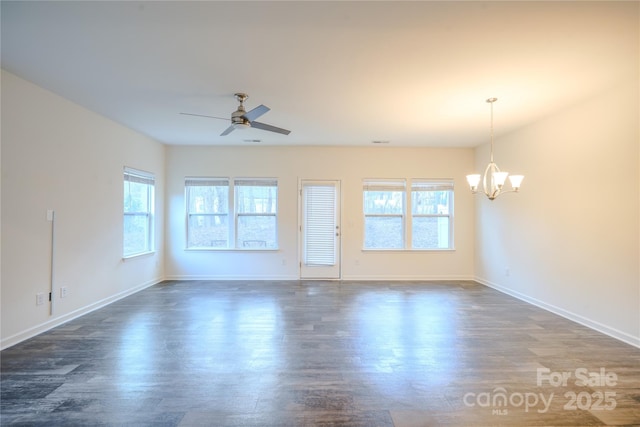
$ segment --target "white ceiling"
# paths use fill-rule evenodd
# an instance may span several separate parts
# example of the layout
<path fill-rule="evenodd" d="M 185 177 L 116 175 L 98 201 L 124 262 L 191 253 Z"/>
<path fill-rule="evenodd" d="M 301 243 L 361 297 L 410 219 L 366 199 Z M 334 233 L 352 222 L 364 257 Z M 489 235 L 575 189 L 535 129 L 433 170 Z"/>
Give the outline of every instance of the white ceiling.
<path fill-rule="evenodd" d="M 370 145 L 373 140 L 385 140 L 396 146 L 470 147 L 488 141 L 490 108 L 485 99 L 496 96 L 495 124 L 497 136 L 532 122 L 638 74 L 638 2 L 347 2 L 343 1 L 299 2 L 189 2 L 185 1 L 129 2 L 1 2 L 2 68 L 166 144 L 256 145 L 243 140 L 260 139 L 264 145 Z M 233 92 L 248 92 L 247 110 L 263 103 L 272 109 L 258 120 L 293 131 L 287 136 L 254 129 L 218 136 L 230 124 L 222 120 L 179 115 L 183 112 L 228 117 L 237 105 Z"/>

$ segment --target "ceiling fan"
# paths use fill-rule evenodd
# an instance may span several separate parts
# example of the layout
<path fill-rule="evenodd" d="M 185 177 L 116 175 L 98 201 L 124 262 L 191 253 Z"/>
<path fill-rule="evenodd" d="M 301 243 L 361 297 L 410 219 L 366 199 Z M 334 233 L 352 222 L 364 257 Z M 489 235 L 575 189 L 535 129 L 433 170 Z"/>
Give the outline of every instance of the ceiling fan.
<path fill-rule="evenodd" d="M 271 110 L 263 104 L 247 112 L 244 107 L 243 103 L 248 97 L 248 95 L 244 93 L 234 93 L 235 96 L 239 103 L 238 109 L 231 114 L 231 119 L 232 124 L 225 130 L 221 133 L 221 137 L 227 135 L 236 129 L 250 128 L 249 127 L 278 133 L 288 135 L 291 131 L 281 128 L 266 124 L 254 120 Z M 180 114 L 187 115 L 225 120 L 230 120 L 225 118 L 206 115 L 180 112 Z"/>

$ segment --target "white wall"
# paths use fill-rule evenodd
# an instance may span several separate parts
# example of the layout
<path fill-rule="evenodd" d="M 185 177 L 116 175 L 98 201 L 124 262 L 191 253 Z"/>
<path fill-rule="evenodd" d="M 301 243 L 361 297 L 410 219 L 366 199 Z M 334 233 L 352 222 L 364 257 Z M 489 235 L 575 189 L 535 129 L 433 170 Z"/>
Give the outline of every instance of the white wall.
<path fill-rule="evenodd" d="M 599 96 L 585 101 L 496 141 L 495 151 L 496 161 L 504 170 L 525 174 L 521 194 L 505 194 L 492 202 L 485 200 L 478 202 L 477 225 L 476 273 L 477 280 L 640 347 L 640 219 L 639 90 L 637 77 Z M 478 149 L 476 162 L 478 169 L 488 161 L 488 147 Z M 510 275 L 504 273 L 508 267 Z"/>
<path fill-rule="evenodd" d="M 2 90 L 2 165 L 1 324 L 1 344 L 3 348 L 95 308 L 161 280 L 164 274 L 163 265 L 164 146 L 36 86 L 3 70 L 1 78 Z M 122 241 L 123 169 L 125 165 L 153 172 L 157 179 L 157 217 L 156 242 L 161 242 L 156 254 L 122 261 Z M 58 292 L 54 292 L 54 315 L 49 316 L 49 303 L 36 307 L 36 293 L 43 292 L 48 295 L 50 282 L 51 224 L 47 219 L 47 209 L 55 210 L 55 283 L 68 289 L 67 297 L 60 300 Z"/>
<path fill-rule="evenodd" d="M 298 179 L 336 179 L 342 182 L 342 279 L 357 279 L 472 279 L 474 256 L 474 201 L 466 186 L 465 176 L 473 167 L 473 149 L 398 148 L 386 147 L 178 147 L 167 147 L 167 235 L 166 278 L 199 279 L 299 279 L 298 262 Z M 279 180 L 279 250 L 274 252 L 212 251 L 185 251 L 184 176 L 275 177 Z M 455 178 L 455 251 L 421 252 L 363 252 L 362 178 Z"/>

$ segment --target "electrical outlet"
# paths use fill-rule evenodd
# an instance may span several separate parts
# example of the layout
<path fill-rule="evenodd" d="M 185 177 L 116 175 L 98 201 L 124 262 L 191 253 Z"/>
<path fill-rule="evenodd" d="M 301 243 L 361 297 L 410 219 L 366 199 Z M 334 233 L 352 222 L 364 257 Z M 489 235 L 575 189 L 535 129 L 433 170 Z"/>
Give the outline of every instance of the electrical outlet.
<path fill-rule="evenodd" d="M 37 293 L 36 296 L 36 305 L 43 305 L 45 301 L 45 294 L 43 293 Z"/>
<path fill-rule="evenodd" d="M 65 298 L 67 295 L 67 287 L 60 287 L 60 298 Z"/>
<path fill-rule="evenodd" d="M 510 268 L 506 267 L 508 268 L 505 268 L 505 276 L 509 277 L 510 275 Z"/>

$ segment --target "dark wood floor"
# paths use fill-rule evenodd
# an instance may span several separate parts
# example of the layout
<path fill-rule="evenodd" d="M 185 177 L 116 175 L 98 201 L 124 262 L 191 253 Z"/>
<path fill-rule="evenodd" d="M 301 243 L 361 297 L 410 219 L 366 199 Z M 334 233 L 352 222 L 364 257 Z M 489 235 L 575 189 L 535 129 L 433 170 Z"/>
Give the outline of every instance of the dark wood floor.
<path fill-rule="evenodd" d="M 168 281 L 155 286 L 1 352 L 1 425 L 264 426 L 318 426 L 621 425 L 640 424 L 640 350 L 473 282 L 419 283 L 353 282 L 256 282 Z M 582 376 L 591 383 L 581 384 Z"/>

